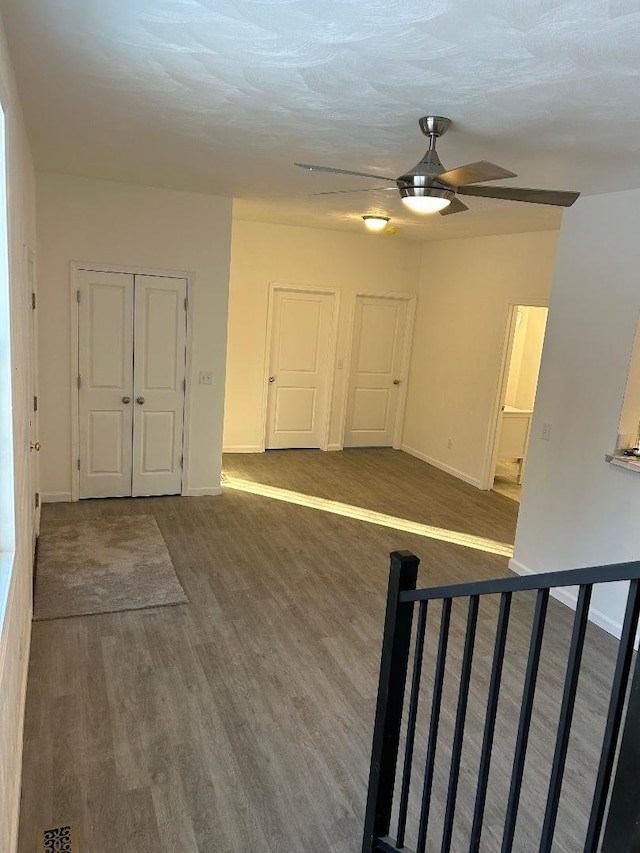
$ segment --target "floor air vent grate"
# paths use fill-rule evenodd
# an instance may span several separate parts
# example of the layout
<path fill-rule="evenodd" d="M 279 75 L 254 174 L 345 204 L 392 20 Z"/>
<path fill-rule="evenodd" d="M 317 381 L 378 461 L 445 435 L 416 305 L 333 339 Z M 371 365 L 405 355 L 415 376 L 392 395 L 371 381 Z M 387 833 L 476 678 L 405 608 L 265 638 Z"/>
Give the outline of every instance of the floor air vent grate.
<path fill-rule="evenodd" d="M 40 846 L 38 848 L 37 853 L 79 853 L 76 841 L 76 834 L 72 825 L 64 825 L 47 829 L 42 833 Z"/>

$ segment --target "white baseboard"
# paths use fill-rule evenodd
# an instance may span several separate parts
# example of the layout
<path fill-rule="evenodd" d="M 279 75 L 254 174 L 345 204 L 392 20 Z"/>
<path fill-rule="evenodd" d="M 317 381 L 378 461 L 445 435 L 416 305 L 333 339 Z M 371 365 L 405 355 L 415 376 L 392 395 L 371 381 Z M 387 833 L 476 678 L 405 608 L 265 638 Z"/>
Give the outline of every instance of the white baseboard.
<path fill-rule="evenodd" d="M 236 446 L 224 446 L 222 453 L 264 453 L 264 448 L 259 445 L 238 445 Z"/>
<path fill-rule="evenodd" d="M 188 488 L 183 492 L 183 496 L 199 497 L 202 496 L 217 496 L 222 494 L 222 490 L 220 486 L 209 486 L 211 487 L 193 488 Z"/>
<path fill-rule="evenodd" d="M 622 631 L 622 624 L 618 621 L 612 619 L 597 608 L 591 605 L 589 612 L 589 620 L 604 630 L 618 639 L 620 639 Z M 551 590 L 551 596 L 575 611 L 577 604 L 577 594 L 574 587 L 558 587 Z M 520 575 L 531 575 L 536 573 L 528 567 L 516 560 L 512 558 L 508 565 L 511 570 Z"/>
<path fill-rule="evenodd" d="M 403 444 L 400 448 L 402 451 L 419 459 L 469 484 L 478 488 L 482 487 L 479 479 L 471 476 L 466 473 L 446 464 L 415 449 Z"/>
<path fill-rule="evenodd" d="M 71 492 L 52 492 L 46 493 L 42 492 L 41 495 L 41 499 L 42 503 L 72 502 L 72 496 Z"/>

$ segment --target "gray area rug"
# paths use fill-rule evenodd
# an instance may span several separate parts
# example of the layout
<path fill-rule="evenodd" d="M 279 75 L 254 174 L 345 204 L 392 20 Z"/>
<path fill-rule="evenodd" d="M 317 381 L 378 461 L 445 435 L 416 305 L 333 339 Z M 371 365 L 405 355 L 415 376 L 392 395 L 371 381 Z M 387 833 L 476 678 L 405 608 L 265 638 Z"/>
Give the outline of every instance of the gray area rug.
<path fill-rule="evenodd" d="M 39 540 L 34 608 L 34 620 L 48 620 L 73 616 L 129 610 L 184 603 L 188 600 L 174 570 L 173 564 L 160 530 L 153 515 L 135 515 L 81 520 L 61 523 L 54 522 L 42 527 Z"/>

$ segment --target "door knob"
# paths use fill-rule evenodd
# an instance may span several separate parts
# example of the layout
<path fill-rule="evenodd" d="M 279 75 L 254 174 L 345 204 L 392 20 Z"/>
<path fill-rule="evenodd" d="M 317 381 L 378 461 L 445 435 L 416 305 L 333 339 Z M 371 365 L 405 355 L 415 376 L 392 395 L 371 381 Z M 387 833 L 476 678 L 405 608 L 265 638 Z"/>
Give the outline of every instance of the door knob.
<path fill-rule="evenodd" d="M 41 447 L 41 443 L 38 441 L 34 442 L 30 442 L 30 450 L 40 451 Z"/>
<path fill-rule="evenodd" d="M 399 386 L 400 385 L 400 381 L 399 379 L 395 379 L 394 378 L 393 383 L 395 386 Z"/>
<path fill-rule="evenodd" d="M 273 375 L 271 377 L 270 375 L 268 379 L 269 383 L 273 383 L 275 381 L 276 377 L 277 376 Z"/>
<path fill-rule="evenodd" d="M 122 402 L 126 404 L 130 403 L 131 399 L 129 396 L 123 396 L 122 398 Z"/>
<path fill-rule="evenodd" d="M 144 404 L 145 401 L 143 396 L 138 396 L 136 399 L 136 403 L 140 405 Z"/>

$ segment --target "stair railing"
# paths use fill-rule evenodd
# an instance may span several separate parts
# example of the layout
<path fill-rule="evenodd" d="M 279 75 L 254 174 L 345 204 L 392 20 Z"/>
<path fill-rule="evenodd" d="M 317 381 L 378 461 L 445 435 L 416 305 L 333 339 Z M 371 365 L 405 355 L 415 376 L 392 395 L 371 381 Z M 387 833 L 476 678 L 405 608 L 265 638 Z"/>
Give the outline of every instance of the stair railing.
<path fill-rule="evenodd" d="M 469 599 L 440 850 L 444 853 L 451 851 L 462 752 L 480 600 L 483 595 L 501 595 L 499 606 L 470 836 L 466 850 L 477 853 L 480 848 L 512 599 L 517 592 L 536 591 L 536 597 L 500 853 L 512 853 L 550 590 L 558 587 L 577 586 L 579 590 L 569 649 L 539 849 L 540 853 L 551 852 L 558 812 L 593 587 L 597 584 L 630 581 L 620 642 L 618 648 L 583 853 L 638 853 L 640 844 L 640 659 L 638 655 L 630 690 L 629 685 L 640 607 L 640 562 L 634 562 L 420 589 L 416 589 L 419 559 L 407 551 L 392 552 L 362 852 L 413 853 L 405 844 L 428 605 L 440 601 L 441 613 L 429 722 L 415 853 L 425 853 L 434 783 L 434 773 L 453 600 Z M 390 834 L 396 774 L 415 604 L 418 608 L 402 771 L 399 787 L 394 837 Z"/>

